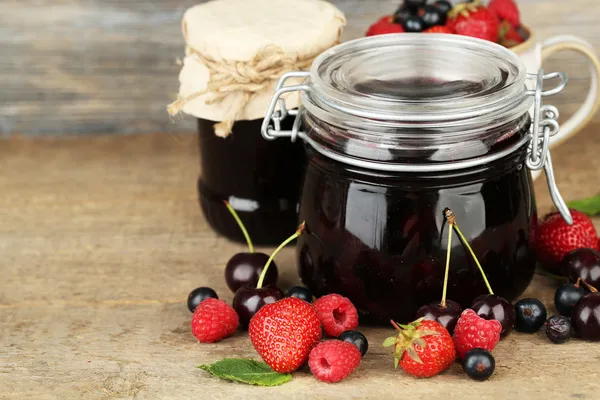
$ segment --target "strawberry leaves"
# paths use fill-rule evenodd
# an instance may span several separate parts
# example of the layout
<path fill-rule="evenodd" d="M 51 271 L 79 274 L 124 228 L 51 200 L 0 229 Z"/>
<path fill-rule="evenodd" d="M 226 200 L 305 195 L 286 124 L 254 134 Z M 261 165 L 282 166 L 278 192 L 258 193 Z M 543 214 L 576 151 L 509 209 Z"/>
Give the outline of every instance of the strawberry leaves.
<path fill-rule="evenodd" d="M 425 318 L 421 318 L 407 325 L 399 324 L 392 320 L 391 322 L 398 332 L 398 335 L 386 338 L 383 343 L 383 347 L 388 347 L 395 346 L 394 353 L 394 364 L 396 369 L 405 352 L 417 363 L 422 363 L 422 361 L 415 346 L 419 346 L 421 350 L 427 348 L 427 342 L 422 338 L 429 336 L 435 336 L 441 334 L 438 332 L 433 330 L 423 329 L 417 329 Z"/>
<path fill-rule="evenodd" d="M 567 204 L 569 208 L 573 208 L 586 214 L 589 216 L 593 216 L 600 215 L 600 194 L 596 195 L 596 196 L 580 200 L 572 201 Z"/>
<path fill-rule="evenodd" d="M 289 382 L 292 378 L 292 374 L 284 374 L 276 372 L 270 368 L 267 364 L 250 359 L 242 359 L 226 358 L 209 365 L 205 364 L 196 367 L 207 372 L 214 376 L 222 379 L 260 386 L 277 386 Z"/>

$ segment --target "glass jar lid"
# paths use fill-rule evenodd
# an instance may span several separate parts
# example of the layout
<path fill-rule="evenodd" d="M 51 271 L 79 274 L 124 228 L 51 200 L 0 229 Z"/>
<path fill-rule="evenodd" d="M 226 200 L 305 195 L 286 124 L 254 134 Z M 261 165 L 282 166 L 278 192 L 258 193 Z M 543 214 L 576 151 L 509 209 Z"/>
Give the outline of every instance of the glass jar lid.
<path fill-rule="evenodd" d="M 344 119 L 351 117 L 391 123 L 396 126 L 413 126 L 416 122 L 423 126 L 453 126 L 478 124 L 478 118 L 489 120 L 506 119 L 523 114 L 533 103 L 531 96 L 527 96 L 525 86 L 526 76 L 525 67 L 518 56 L 502 46 L 489 42 L 457 35 L 437 34 L 418 34 L 403 33 L 364 38 L 344 43 L 324 52 L 314 61 L 310 73 L 310 89 L 303 94 L 303 103 L 308 112 L 322 114 L 316 109 L 326 110 L 332 117 L 324 119 L 336 125 L 336 118 L 344 114 Z"/>

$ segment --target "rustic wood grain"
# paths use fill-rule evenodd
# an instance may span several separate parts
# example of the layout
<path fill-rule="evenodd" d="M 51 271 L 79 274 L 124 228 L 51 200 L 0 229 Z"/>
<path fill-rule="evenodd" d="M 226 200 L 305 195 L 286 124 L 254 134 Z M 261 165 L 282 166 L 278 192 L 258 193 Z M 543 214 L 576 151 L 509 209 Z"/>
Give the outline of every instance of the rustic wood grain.
<path fill-rule="evenodd" d="M 171 121 L 165 110 L 166 105 L 175 98 L 178 88 L 176 59 L 183 55 L 183 42 L 180 30 L 180 19 L 185 9 L 202 1 L 198 0 L 22 0 L 2 0 L 0 4 L 0 135 L 25 134 L 66 134 L 161 132 L 179 132 L 192 131 L 195 125 L 190 118 Z M 541 38 L 560 33 L 577 33 L 600 49 L 600 11 L 595 0 L 519 0 L 524 20 Z M 571 114 L 583 100 L 588 84 L 586 62 L 576 54 L 559 54 L 546 65 L 547 70 L 565 70 L 571 79 L 568 89 L 553 100 L 565 117 Z M 361 37 L 369 24 L 385 13 L 390 13 L 397 6 L 398 0 L 333 0 L 335 4 L 347 14 L 348 24 L 343 39 Z"/>
<path fill-rule="evenodd" d="M 252 387 L 219 381 L 193 367 L 225 357 L 257 357 L 246 335 L 241 332 L 219 344 L 201 345 L 191 335 L 185 299 L 192 287 L 212 285 L 225 300 L 232 301 L 221 272 L 229 256 L 245 247 L 222 239 L 209 230 L 197 206 L 195 187 L 198 164 L 194 134 L 157 134 L 122 136 L 106 135 L 72 138 L 13 138 L 0 141 L 0 264 L 3 272 L 0 284 L 0 394 L 1 399 L 175 399 L 274 398 L 297 399 L 400 398 L 410 394 L 412 399 L 505 399 L 510 398 L 547 399 L 561 398 L 598 399 L 600 345 L 576 340 L 564 345 L 552 345 L 541 335 L 512 334 L 495 349 L 498 370 L 488 383 L 475 384 L 464 376 L 458 363 L 441 376 L 427 380 L 416 380 L 392 368 L 392 355 L 379 345 L 390 329 L 362 327 L 372 345 L 360 368 L 349 379 L 335 386 L 317 382 L 305 368 L 294 375 L 293 382 L 277 388 Z M 597 193 L 600 178 L 600 159 L 594 156 L 600 149 L 597 121 L 568 143 L 554 151 L 558 183 L 567 200 Z M 282 288 L 298 283 L 293 260 L 293 248 L 288 248 L 277 258 Z M 550 306 L 556 282 L 538 275 L 526 295 L 537 296 Z M 549 211 L 550 203 L 543 179 L 535 183 L 540 212 Z"/>

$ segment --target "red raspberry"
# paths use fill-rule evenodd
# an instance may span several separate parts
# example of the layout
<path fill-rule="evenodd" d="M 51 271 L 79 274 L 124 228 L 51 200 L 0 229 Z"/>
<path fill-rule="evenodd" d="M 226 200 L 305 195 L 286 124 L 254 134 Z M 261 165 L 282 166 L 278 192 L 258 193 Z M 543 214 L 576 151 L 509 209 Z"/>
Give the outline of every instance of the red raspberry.
<path fill-rule="evenodd" d="M 386 15 L 371 25 L 366 33 L 366 36 L 371 36 L 384 34 L 395 33 L 403 33 L 404 31 L 402 25 L 394 23 L 392 15 Z"/>
<path fill-rule="evenodd" d="M 343 380 L 359 366 L 361 359 L 361 354 L 357 347 L 351 343 L 337 340 L 332 340 L 319 343 L 310 353 L 308 363 L 311 371 L 316 378 L 322 381 L 333 383 Z"/>
<path fill-rule="evenodd" d="M 486 320 L 478 315 L 471 309 L 466 309 L 461 315 L 456 326 L 453 337 L 454 344 L 459 358 L 463 358 L 467 351 L 473 348 L 482 348 L 488 351 L 492 351 L 497 343 L 500 339 L 500 333 L 503 327 L 498 320 Z"/>
<path fill-rule="evenodd" d="M 491 0 L 488 5 L 488 9 L 492 12 L 501 20 L 505 20 L 509 22 L 514 28 L 520 26 L 520 14 L 518 6 L 514 0 Z"/>
<path fill-rule="evenodd" d="M 358 314 L 356 309 L 349 299 L 337 294 L 329 294 L 318 299 L 313 305 L 323 326 L 325 333 L 336 338 L 343 332 L 347 330 L 354 330 L 358 325 Z"/>
<path fill-rule="evenodd" d="M 208 298 L 200 303 L 196 308 L 192 318 L 191 327 L 192 325 L 192 332 L 197 339 L 203 343 L 209 343 L 218 341 L 234 333 L 239 325 L 239 319 L 237 314 L 232 307 L 223 301 L 212 298 Z"/>

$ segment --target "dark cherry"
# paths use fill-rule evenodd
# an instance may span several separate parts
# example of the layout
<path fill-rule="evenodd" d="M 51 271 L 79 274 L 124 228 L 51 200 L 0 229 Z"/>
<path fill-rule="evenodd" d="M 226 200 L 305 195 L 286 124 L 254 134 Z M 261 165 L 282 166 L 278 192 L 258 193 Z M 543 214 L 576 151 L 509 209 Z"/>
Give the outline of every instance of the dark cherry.
<path fill-rule="evenodd" d="M 437 8 L 446 15 L 453 7 L 453 6 L 451 2 L 447 0 L 438 0 L 433 3 L 433 6 Z"/>
<path fill-rule="evenodd" d="M 583 339 L 593 341 L 600 341 L 600 293 L 594 292 L 586 295 L 574 306 L 571 317 L 571 324 L 576 333 Z"/>
<path fill-rule="evenodd" d="M 476 380 L 483 381 L 489 378 L 493 373 L 495 369 L 495 359 L 487 350 L 480 348 L 473 348 L 466 353 L 462 362 L 463 369 L 469 377 Z"/>
<path fill-rule="evenodd" d="M 536 333 L 544 324 L 547 317 L 547 311 L 545 305 L 539 300 L 532 298 L 526 298 L 518 301 L 515 305 L 515 312 L 516 316 L 515 323 L 515 329 L 520 332 L 529 333 Z"/>
<path fill-rule="evenodd" d="M 581 248 L 573 251 L 567 254 L 563 259 L 561 263 L 561 268 L 564 274 L 569 277 L 571 282 L 576 282 L 579 277 L 595 288 L 600 286 L 600 252 L 589 248 Z"/>
<path fill-rule="evenodd" d="M 424 7 L 422 15 L 420 15 L 422 22 L 423 20 L 424 28 L 425 29 L 435 26 L 442 25 L 446 24 L 447 14 L 442 11 L 438 8 L 432 5 L 428 5 Z"/>
<path fill-rule="evenodd" d="M 361 353 L 362 356 L 364 357 L 368 350 L 368 342 L 365 336 L 361 333 L 357 331 L 349 330 L 341 333 L 337 339 L 348 342 L 355 345 Z"/>
<path fill-rule="evenodd" d="M 269 286 L 258 288 L 251 286 L 243 286 L 234 293 L 233 306 L 239 317 L 239 322 L 242 327 L 247 328 L 250 321 L 256 312 L 265 305 L 273 303 L 283 298 L 283 292 L 278 288 L 274 286 Z"/>
<path fill-rule="evenodd" d="M 312 303 L 313 299 L 313 296 L 309 289 L 306 288 L 301 286 L 294 286 L 289 289 L 286 293 L 286 297 L 295 297 L 303 300 L 307 302 Z"/>
<path fill-rule="evenodd" d="M 232 292 L 236 293 L 238 289 L 245 285 L 256 287 L 259 278 L 264 266 L 269 258 L 266 254 L 257 252 L 252 253 L 236 253 L 228 262 L 225 269 L 225 279 L 228 286 Z M 278 273 L 276 265 L 272 262 L 265 277 L 264 286 L 269 285 L 276 286 L 278 277 Z"/>
<path fill-rule="evenodd" d="M 189 310 L 193 313 L 197 307 L 200 303 L 208 298 L 213 298 L 218 299 L 217 293 L 212 289 L 208 287 L 199 287 L 190 292 L 188 296 L 187 302 L 187 306 Z"/>
<path fill-rule="evenodd" d="M 567 283 L 560 286 L 555 293 L 554 300 L 555 307 L 560 314 L 567 317 L 570 317 L 573 308 L 575 304 L 581 300 L 588 292 L 582 287 L 577 284 Z"/>
<path fill-rule="evenodd" d="M 547 337 L 554 343 L 560 344 L 564 343 L 569 340 L 572 335 L 572 328 L 570 320 L 566 317 L 561 315 L 559 316 L 553 316 L 548 319 L 545 323 L 545 332 Z"/>
<path fill-rule="evenodd" d="M 440 323 L 448 330 L 451 335 L 453 334 L 456 324 L 462 312 L 462 308 L 458 303 L 451 300 L 446 300 L 446 307 L 442 308 L 439 303 L 430 303 L 419 308 L 416 315 L 416 319 L 423 318 L 427 320 L 432 320 Z"/>
<path fill-rule="evenodd" d="M 404 7 L 414 12 L 415 12 L 426 4 L 427 0 L 404 0 Z"/>
<path fill-rule="evenodd" d="M 407 32 L 422 32 L 424 29 L 424 24 L 421 18 L 417 16 L 410 16 L 407 18 L 402 22 L 401 23 L 406 33 Z"/>
<path fill-rule="evenodd" d="M 510 333 L 514 325 L 515 319 L 515 311 L 513 305 L 505 299 L 499 296 L 490 294 L 486 295 L 483 295 L 476 297 L 471 308 L 481 317 L 488 320 L 494 319 L 499 321 L 502 326 L 501 337 L 504 337 Z"/>

